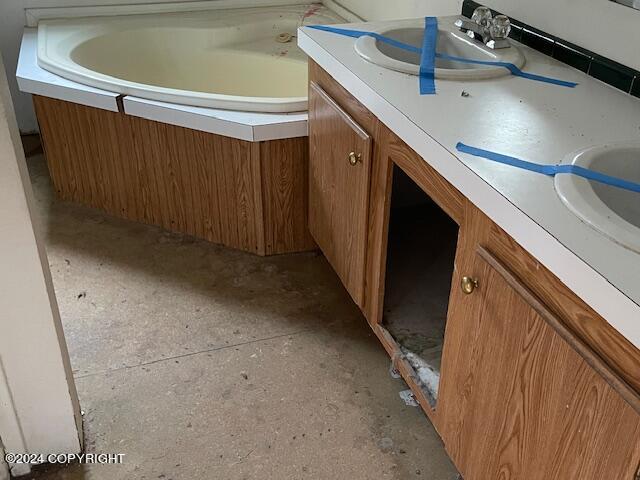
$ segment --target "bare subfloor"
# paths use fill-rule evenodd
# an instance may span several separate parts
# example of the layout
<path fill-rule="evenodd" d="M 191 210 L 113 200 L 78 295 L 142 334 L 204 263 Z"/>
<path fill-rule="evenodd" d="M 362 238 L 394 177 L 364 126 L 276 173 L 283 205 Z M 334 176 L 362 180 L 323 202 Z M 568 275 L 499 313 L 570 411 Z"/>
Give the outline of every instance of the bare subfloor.
<path fill-rule="evenodd" d="M 49 177 L 41 154 L 28 159 L 41 223 L 46 235 L 47 251 L 84 417 L 87 452 L 125 454 L 123 465 L 45 467 L 31 476 L 41 479 L 222 479 L 404 479 L 408 478 L 453 479 L 457 476 L 433 427 L 418 408 L 405 406 L 397 394 L 406 386 L 388 375 L 389 359 L 322 256 L 315 253 L 264 258 L 234 251 L 151 227 L 112 218 L 93 210 L 53 200 Z"/>

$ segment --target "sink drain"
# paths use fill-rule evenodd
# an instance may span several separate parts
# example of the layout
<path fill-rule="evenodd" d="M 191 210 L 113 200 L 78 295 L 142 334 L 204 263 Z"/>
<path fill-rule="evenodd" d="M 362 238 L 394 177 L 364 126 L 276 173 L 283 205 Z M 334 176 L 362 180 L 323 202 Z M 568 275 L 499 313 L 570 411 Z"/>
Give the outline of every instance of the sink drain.
<path fill-rule="evenodd" d="M 279 33 L 276 37 L 276 41 L 279 43 L 287 43 L 291 41 L 293 37 L 293 35 L 287 32 Z"/>

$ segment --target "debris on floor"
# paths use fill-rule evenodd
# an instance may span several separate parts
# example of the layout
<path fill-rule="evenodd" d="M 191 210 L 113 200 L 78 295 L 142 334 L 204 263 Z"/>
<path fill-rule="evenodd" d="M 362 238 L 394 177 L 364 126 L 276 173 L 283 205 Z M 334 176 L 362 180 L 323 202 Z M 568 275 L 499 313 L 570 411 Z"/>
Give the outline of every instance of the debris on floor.
<path fill-rule="evenodd" d="M 428 391 L 435 399 L 436 397 L 437 399 L 440 373 L 437 371 L 428 363 L 419 356 L 401 346 L 401 348 L 404 357 L 414 369 L 418 377 L 418 379 L 422 387 Z"/>
<path fill-rule="evenodd" d="M 394 365 L 394 361 L 392 360 L 390 364 L 389 371 L 391 378 L 397 379 L 401 378 L 401 376 L 399 372 L 395 367 Z"/>
<path fill-rule="evenodd" d="M 418 407 L 419 405 L 413 393 L 410 389 L 409 389 L 398 392 L 400 397 L 404 402 L 407 406 Z"/>
<path fill-rule="evenodd" d="M 394 443 L 392 439 L 388 437 L 384 437 L 379 440 L 378 445 L 380 449 L 384 452 L 390 452 L 392 451 L 394 447 Z"/>
<path fill-rule="evenodd" d="M 281 43 L 287 43 L 292 41 L 293 35 L 288 32 L 282 32 L 276 36 L 276 42 Z"/>

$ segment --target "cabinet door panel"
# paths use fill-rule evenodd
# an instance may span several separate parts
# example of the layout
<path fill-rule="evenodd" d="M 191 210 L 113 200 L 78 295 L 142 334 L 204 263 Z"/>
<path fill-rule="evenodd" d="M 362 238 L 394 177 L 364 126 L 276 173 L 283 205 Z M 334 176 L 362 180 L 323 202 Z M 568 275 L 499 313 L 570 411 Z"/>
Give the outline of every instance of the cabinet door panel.
<path fill-rule="evenodd" d="M 309 129 L 310 151 L 309 186 L 309 228 L 312 235 L 356 303 L 362 308 L 364 304 L 364 288 L 369 192 L 371 169 L 371 137 L 318 86 L 311 82 L 309 94 Z"/>
<path fill-rule="evenodd" d="M 551 479 L 568 480 L 633 479 L 640 457 L 640 423 L 638 413 L 566 340 L 567 333 L 558 321 L 503 267 L 487 251 L 481 250 L 480 254 L 458 260 L 457 280 L 465 273 L 477 277 L 478 286 L 472 294 L 464 294 L 459 287 L 453 289 L 444 347 L 438 421 L 446 448 L 466 480 L 505 479 Z"/>

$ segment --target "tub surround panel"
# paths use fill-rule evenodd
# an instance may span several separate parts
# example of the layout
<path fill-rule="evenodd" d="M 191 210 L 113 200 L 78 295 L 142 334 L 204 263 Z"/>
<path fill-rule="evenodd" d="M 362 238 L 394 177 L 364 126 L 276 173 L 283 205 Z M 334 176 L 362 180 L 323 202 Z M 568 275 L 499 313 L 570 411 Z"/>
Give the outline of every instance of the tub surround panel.
<path fill-rule="evenodd" d="M 126 219 L 159 226 L 171 231 L 184 233 L 216 243 L 262 255 L 309 250 L 313 245 L 306 230 L 306 192 L 307 138 L 300 138 L 257 143 L 230 138 L 40 96 L 33 96 L 48 165 L 57 195 L 62 199 L 80 203 Z M 265 224 L 265 215 L 278 220 L 278 225 Z"/>
<path fill-rule="evenodd" d="M 36 96 L 34 102 L 41 129 L 46 157 L 56 192 L 60 198 L 100 209 L 112 215 L 185 233 L 236 248 L 258 253 L 260 249 L 256 223 L 254 216 L 258 177 L 252 167 L 250 144 L 238 140 L 206 134 L 123 115 Z"/>
<path fill-rule="evenodd" d="M 280 254 L 297 251 L 312 250 L 316 248 L 308 227 L 308 185 L 309 154 L 308 137 L 277 140 L 252 144 L 259 156 L 262 191 L 264 230 L 264 246 L 266 254 Z"/>

